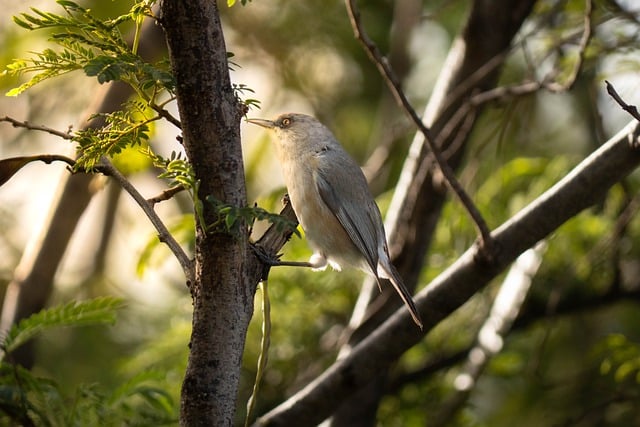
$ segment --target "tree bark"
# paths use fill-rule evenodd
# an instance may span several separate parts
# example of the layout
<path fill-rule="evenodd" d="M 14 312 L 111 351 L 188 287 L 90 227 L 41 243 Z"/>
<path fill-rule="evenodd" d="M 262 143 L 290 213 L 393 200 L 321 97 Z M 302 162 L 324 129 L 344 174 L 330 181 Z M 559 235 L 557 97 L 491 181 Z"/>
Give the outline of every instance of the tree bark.
<path fill-rule="evenodd" d="M 200 185 L 198 197 L 202 202 L 204 222 L 211 224 L 216 220 L 216 212 L 206 199 L 209 195 L 222 202 L 236 206 L 247 206 L 240 139 L 240 122 L 243 112 L 231 86 L 224 38 L 216 2 L 208 0 L 190 1 L 166 0 L 161 3 L 161 23 L 165 30 L 173 72 L 177 83 L 176 93 L 183 134 L 183 144 Z M 182 388 L 180 422 L 184 426 L 233 426 L 240 372 L 240 366 L 247 328 L 253 312 L 253 295 L 255 288 L 247 274 L 248 242 L 246 225 L 241 225 L 231 232 L 220 230 L 209 232 L 199 220 L 196 228 L 195 281 L 189 284 L 194 305 L 189 359 Z"/>

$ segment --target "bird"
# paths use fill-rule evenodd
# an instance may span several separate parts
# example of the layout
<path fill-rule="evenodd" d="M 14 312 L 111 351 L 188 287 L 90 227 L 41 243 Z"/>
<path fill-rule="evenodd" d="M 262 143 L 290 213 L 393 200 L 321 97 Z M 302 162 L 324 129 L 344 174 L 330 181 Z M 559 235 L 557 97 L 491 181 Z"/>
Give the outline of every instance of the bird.
<path fill-rule="evenodd" d="M 276 151 L 291 204 L 313 253 L 308 262 L 278 262 L 278 265 L 303 265 L 318 270 L 324 269 L 328 265 L 339 271 L 344 266 L 354 267 L 374 276 L 381 290 L 381 279 L 388 279 L 406 306 L 414 322 L 422 329 L 423 323 L 411 295 L 390 259 L 381 213 L 369 189 L 365 176 L 357 163 L 344 149 L 330 130 L 313 116 L 297 113 L 285 113 L 273 120 L 250 118 L 246 121 L 267 129 L 275 134 Z"/>

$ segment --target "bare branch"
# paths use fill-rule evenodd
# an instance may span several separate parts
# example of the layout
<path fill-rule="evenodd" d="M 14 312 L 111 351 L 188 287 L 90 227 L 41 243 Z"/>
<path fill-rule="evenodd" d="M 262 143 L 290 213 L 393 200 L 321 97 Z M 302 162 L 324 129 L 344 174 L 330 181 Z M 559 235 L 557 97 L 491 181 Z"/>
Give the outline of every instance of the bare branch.
<path fill-rule="evenodd" d="M 638 121 L 640 122 L 640 114 L 636 106 L 627 104 L 619 95 L 613 86 L 610 82 L 605 80 L 607 91 L 612 98 L 620 105 L 620 107 Z"/>
<path fill-rule="evenodd" d="M 170 113 L 160 105 L 154 103 L 150 103 L 152 104 L 149 104 L 152 109 L 158 113 L 160 117 L 164 118 L 175 126 L 179 129 L 183 128 L 182 127 L 180 120 L 179 120 Z"/>
<path fill-rule="evenodd" d="M 169 198 L 174 194 L 182 190 L 182 186 L 173 187 L 160 195 L 150 199 L 146 200 L 118 169 L 107 159 L 103 157 L 102 162 L 94 169 L 115 179 L 124 190 L 129 193 L 145 213 L 158 232 L 160 240 L 166 244 L 176 257 L 184 272 L 188 286 L 193 282 L 193 264 L 182 248 L 173 237 L 154 210 L 153 205 L 158 202 Z M 68 140 L 73 138 L 72 134 L 62 132 L 46 126 L 37 126 L 29 124 L 27 121 L 20 121 L 7 116 L 0 117 L 0 121 L 8 122 L 17 127 L 21 127 L 26 129 L 46 132 Z M 76 164 L 76 161 L 65 156 L 55 155 L 40 155 L 33 156 L 27 161 L 34 161 L 39 160 L 48 163 L 52 161 L 63 161 L 73 168 Z M 163 199 L 160 197 L 167 197 Z"/>
<path fill-rule="evenodd" d="M 564 84 L 555 83 L 547 85 L 547 89 L 553 92 L 559 92 L 569 90 L 574 85 L 585 59 L 586 50 L 592 35 L 592 26 L 591 24 L 593 12 L 593 5 L 592 0 L 585 0 L 584 29 L 580 40 L 579 47 L 578 58 L 575 63 L 569 78 Z"/>
<path fill-rule="evenodd" d="M 0 117 L 0 122 L 6 122 L 11 123 L 14 127 L 18 127 L 27 129 L 45 132 L 59 137 L 68 140 L 72 140 L 73 136 L 70 131 L 64 132 L 45 126 L 41 125 L 33 125 L 27 121 L 22 121 L 12 118 L 8 116 L 3 116 L 5 117 Z"/>
<path fill-rule="evenodd" d="M 409 116 L 423 135 L 448 185 L 466 209 L 474 222 L 481 238 L 480 252 L 489 259 L 494 256 L 491 241 L 490 231 L 480 212 L 466 193 L 455 176 L 454 172 L 443 157 L 429 128 L 426 127 L 405 95 L 392 69 L 375 44 L 369 37 L 363 27 L 355 0 L 345 0 L 346 7 L 355 36 L 363 45 L 367 53 L 378 69 L 399 104 Z"/>
<path fill-rule="evenodd" d="M 149 204 L 153 206 L 158 203 L 164 201 L 171 199 L 175 195 L 186 189 L 183 185 L 179 184 L 172 187 L 164 191 L 157 195 L 146 200 Z"/>
<path fill-rule="evenodd" d="M 107 159 L 103 157 L 99 166 L 99 170 L 103 173 L 115 179 L 118 183 L 136 202 L 139 205 L 158 232 L 159 239 L 167 245 L 177 259 L 181 266 L 185 275 L 187 286 L 192 286 L 194 278 L 193 263 L 189 258 L 180 245 L 171 234 L 166 227 L 153 208 L 153 204 L 146 200 L 123 174 Z"/>

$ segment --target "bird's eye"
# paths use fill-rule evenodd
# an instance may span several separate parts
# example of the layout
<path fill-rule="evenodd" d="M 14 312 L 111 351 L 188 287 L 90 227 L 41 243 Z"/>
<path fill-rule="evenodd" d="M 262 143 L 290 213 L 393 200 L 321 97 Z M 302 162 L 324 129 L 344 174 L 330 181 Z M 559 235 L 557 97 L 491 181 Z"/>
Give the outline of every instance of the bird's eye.
<path fill-rule="evenodd" d="M 288 127 L 291 123 L 291 119 L 289 118 L 283 118 L 281 122 L 282 127 Z"/>

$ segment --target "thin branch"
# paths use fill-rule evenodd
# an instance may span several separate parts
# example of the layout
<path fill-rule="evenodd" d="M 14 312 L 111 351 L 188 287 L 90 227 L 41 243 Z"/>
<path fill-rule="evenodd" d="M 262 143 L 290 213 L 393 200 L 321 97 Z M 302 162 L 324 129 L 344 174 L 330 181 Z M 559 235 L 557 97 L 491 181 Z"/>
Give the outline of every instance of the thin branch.
<path fill-rule="evenodd" d="M 556 73 L 552 72 L 540 81 L 527 81 L 517 84 L 498 87 L 472 95 L 468 101 L 457 110 L 443 128 L 436 141 L 436 145 L 440 146 L 459 125 L 468 118 L 471 113 L 479 106 L 494 101 L 506 101 L 515 97 L 530 95 L 544 89 L 554 93 L 566 92 L 572 88 L 577 80 L 578 75 L 584 63 L 587 48 L 592 36 L 592 23 L 593 7 L 592 0 L 586 0 L 583 31 L 579 43 L 578 59 L 576 61 L 569 77 L 563 84 L 555 80 Z M 465 82 L 465 87 L 474 84 L 475 80 L 481 78 L 495 67 L 494 60 L 486 65 L 488 66 L 480 68 L 469 81 Z M 458 144 L 452 144 L 444 153 L 445 158 L 449 157 L 451 153 L 456 151 Z"/>
<path fill-rule="evenodd" d="M 525 81 L 521 83 L 498 87 L 472 95 L 456 112 L 443 127 L 436 140 L 436 146 L 442 146 L 442 142 L 448 139 L 452 132 L 479 106 L 494 101 L 506 101 L 515 97 L 530 95 L 544 89 L 554 93 L 566 92 L 574 86 L 585 59 L 587 47 L 592 37 L 592 30 L 593 8 L 592 0 L 585 0 L 584 24 L 578 47 L 578 57 L 567 80 L 562 83 L 556 80 L 558 72 L 554 69 L 546 76 L 540 80 Z M 467 90 L 499 65 L 508 52 L 498 55 L 481 67 L 466 80 L 458 86 L 449 97 L 449 105 L 457 99 Z M 457 144 L 451 144 L 444 153 L 444 158 L 448 158 L 458 149 Z M 559 41 L 557 47 L 570 42 L 578 36 L 574 34 Z M 524 47 L 526 39 L 519 43 L 522 45 L 527 63 L 532 62 L 528 58 L 527 51 Z"/>
<path fill-rule="evenodd" d="M 426 127 L 405 95 L 392 69 L 375 44 L 366 33 L 360 19 L 360 14 L 354 0 L 345 0 L 348 13 L 355 37 L 361 42 L 370 58 L 376 66 L 393 94 L 395 99 L 408 115 L 423 135 L 448 185 L 466 209 L 473 220 L 480 235 L 481 241 L 480 250 L 487 258 L 493 258 L 493 254 L 490 231 L 482 216 L 455 176 L 454 172 L 443 157 L 429 128 Z"/>
<path fill-rule="evenodd" d="M 569 90 L 574 84 L 585 60 L 586 50 L 592 36 L 592 24 L 591 24 L 593 12 L 593 5 L 592 0 L 585 0 L 584 26 L 582 35 L 580 40 L 579 47 L 578 58 L 574 65 L 572 72 L 567 82 L 563 84 L 556 83 L 550 84 L 547 88 L 553 92 L 559 92 Z"/>
<path fill-rule="evenodd" d="M 160 105 L 153 103 L 149 103 L 150 107 L 159 114 L 160 117 L 164 118 L 175 126 L 179 129 L 183 129 L 180 121 Z"/>
<path fill-rule="evenodd" d="M 622 109 L 628 113 L 635 119 L 640 122 L 640 114 L 636 106 L 627 104 L 619 95 L 613 86 L 609 81 L 605 80 L 607 91 L 612 98 L 619 104 Z"/>
<path fill-rule="evenodd" d="M 159 194 L 146 200 L 149 204 L 153 206 L 158 203 L 164 201 L 171 199 L 172 197 L 180 192 L 185 190 L 185 187 L 180 184 L 169 188 L 163 191 Z"/>
<path fill-rule="evenodd" d="M 185 275 L 187 283 L 189 287 L 193 284 L 194 278 L 193 263 L 189 258 L 180 245 L 171 234 L 166 227 L 153 208 L 153 204 L 146 200 L 131 183 L 108 159 L 103 157 L 99 166 L 99 171 L 115 179 L 118 183 L 136 202 L 144 212 L 157 231 L 159 239 L 167 245 L 177 259 L 181 266 Z"/>
<path fill-rule="evenodd" d="M 29 130 L 33 130 L 45 132 L 59 137 L 67 140 L 71 140 L 74 136 L 69 132 L 63 132 L 46 126 L 40 125 L 33 125 L 27 121 L 20 121 L 15 119 L 8 116 L 3 116 L 5 117 L 0 117 L 0 122 L 7 122 L 13 125 L 13 127 L 17 127 L 24 128 Z"/>

